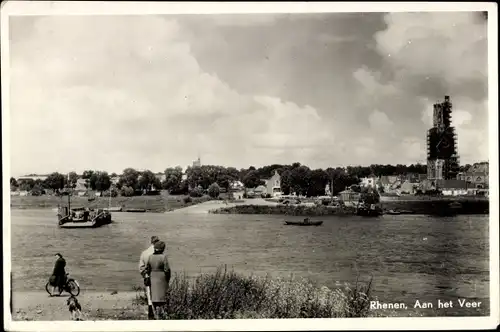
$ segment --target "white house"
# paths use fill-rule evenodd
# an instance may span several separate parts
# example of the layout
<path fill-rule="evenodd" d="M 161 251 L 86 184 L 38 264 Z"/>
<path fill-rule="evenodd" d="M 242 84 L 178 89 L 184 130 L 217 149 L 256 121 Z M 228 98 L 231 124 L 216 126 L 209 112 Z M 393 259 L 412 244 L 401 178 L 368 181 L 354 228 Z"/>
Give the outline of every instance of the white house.
<path fill-rule="evenodd" d="M 373 175 L 371 175 L 367 177 L 362 178 L 361 181 L 360 185 L 364 187 L 375 187 L 378 180 L 378 179 L 379 178 L 372 174 Z"/>
<path fill-rule="evenodd" d="M 75 186 L 75 191 L 85 191 L 87 190 L 86 181 L 87 180 L 83 179 L 79 178 L 80 179 L 77 179 Z"/>
<path fill-rule="evenodd" d="M 281 186 L 281 177 L 277 170 L 275 170 L 275 172 L 271 178 L 267 179 L 264 180 L 266 189 L 265 193 L 272 196 L 273 197 L 281 196 L 282 195 Z"/>
<path fill-rule="evenodd" d="M 467 184 L 465 180 L 440 180 L 442 181 L 438 181 L 438 187 L 441 191 L 444 196 L 460 196 L 467 195 L 468 191 Z"/>

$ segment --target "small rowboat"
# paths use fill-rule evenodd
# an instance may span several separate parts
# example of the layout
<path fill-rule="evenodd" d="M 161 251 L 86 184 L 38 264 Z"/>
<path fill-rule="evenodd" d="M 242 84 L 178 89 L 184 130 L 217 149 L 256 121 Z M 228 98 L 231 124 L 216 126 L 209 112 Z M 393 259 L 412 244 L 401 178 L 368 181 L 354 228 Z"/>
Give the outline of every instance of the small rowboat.
<path fill-rule="evenodd" d="M 400 215 L 401 213 L 400 211 L 394 210 L 387 210 L 389 211 L 385 212 L 385 214 L 390 215 Z"/>
<path fill-rule="evenodd" d="M 296 221 L 298 222 L 292 221 L 285 221 L 285 225 L 306 226 L 318 226 L 322 225 L 323 221 L 309 221 L 309 219 L 307 218 L 303 221 Z"/>
<path fill-rule="evenodd" d="M 138 208 L 129 208 L 124 210 L 126 211 L 124 212 L 146 212 L 146 209 Z"/>

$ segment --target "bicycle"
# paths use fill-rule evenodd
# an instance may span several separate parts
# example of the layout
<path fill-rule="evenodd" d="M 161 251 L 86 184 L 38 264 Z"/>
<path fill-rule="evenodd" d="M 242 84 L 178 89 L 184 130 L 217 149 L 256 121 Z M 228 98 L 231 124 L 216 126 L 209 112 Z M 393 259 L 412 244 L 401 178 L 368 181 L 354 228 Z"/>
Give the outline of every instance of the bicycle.
<path fill-rule="evenodd" d="M 47 282 L 45 288 L 47 292 L 50 296 L 58 295 L 59 296 L 61 295 L 64 290 L 74 296 L 78 296 L 80 292 L 80 287 L 78 283 L 75 279 L 71 278 L 68 277 L 70 273 L 66 273 L 65 278 L 66 280 L 64 286 L 62 287 L 57 286 L 58 294 L 56 293 L 52 293 L 53 286 L 51 284 L 50 280 Z"/>

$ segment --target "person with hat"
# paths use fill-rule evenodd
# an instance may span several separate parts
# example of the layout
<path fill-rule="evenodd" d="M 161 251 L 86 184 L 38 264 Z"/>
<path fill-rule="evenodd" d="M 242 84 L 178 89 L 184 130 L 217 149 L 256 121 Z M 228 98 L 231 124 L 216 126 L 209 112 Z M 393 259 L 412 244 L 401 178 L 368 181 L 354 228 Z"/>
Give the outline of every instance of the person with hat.
<path fill-rule="evenodd" d="M 159 309 L 166 303 L 166 299 L 168 287 L 171 276 L 171 271 L 167 257 L 164 252 L 166 247 L 165 242 L 159 241 L 154 244 L 154 253 L 149 258 L 146 265 L 146 274 L 150 277 L 151 299 L 155 313 L 158 313 Z"/>
<path fill-rule="evenodd" d="M 145 250 L 141 253 L 139 263 L 139 271 L 142 277 L 144 278 L 145 274 L 146 264 L 150 255 L 154 254 L 154 244 L 158 242 L 159 242 L 159 238 L 156 236 L 152 236 L 151 239 L 151 245 Z"/>
<path fill-rule="evenodd" d="M 157 236 L 152 236 L 150 241 L 151 245 L 145 250 L 141 253 L 139 263 L 139 271 L 143 279 L 146 288 L 146 292 L 148 299 L 148 318 L 153 320 L 154 316 L 154 310 L 152 305 L 150 302 L 150 281 L 149 277 L 146 272 L 146 265 L 149 258 L 154 252 L 154 244 L 160 241 Z"/>

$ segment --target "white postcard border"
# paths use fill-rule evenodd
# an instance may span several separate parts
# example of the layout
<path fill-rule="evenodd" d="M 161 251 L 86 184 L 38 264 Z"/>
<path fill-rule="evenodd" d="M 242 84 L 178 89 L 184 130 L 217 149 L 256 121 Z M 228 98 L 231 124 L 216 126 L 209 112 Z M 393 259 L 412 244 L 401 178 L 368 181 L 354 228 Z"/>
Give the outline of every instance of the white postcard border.
<path fill-rule="evenodd" d="M 228 3 L 218 2 L 82 2 L 33 1 L 27 2 L 7 1 L 2 3 L 1 14 L 2 108 L 3 198 L 3 229 L 4 305 L 5 329 L 19 331 L 97 331 L 148 331 L 152 330 L 167 331 L 218 331 L 229 330 L 234 331 L 255 330 L 355 330 L 433 329 L 442 330 L 446 329 L 495 328 L 499 323 L 499 225 L 498 188 L 498 43 L 498 28 L 496 3 L 475 2 L 461 3 L 446 2 L 424 3 L 410 2 L 404 3 L 382 2 L 377 3 L 359 2 L 316 3 L 312 2 L 265 2 L 261 3 L 249 2 Z M 8 16 L 21 15 L 90 15 L 151 14 L 278 13 L 364 12 L 404 12 L 406 11 L 488 11 L 489 120 L 490 178 L 490 201 L 490 225 L 489 229 L 490 267 L 490 316 L 482 317 L 357 318 L 339 319 L 271 319 L 167 321 L 134 321 L 32 322 L 12 321 L 10 310 L 10 274 L 11 268 L 10 223 L 10 195 L 8 186 L 10 175 L 10 134 L 9 97 L 9 35 Z"/>

